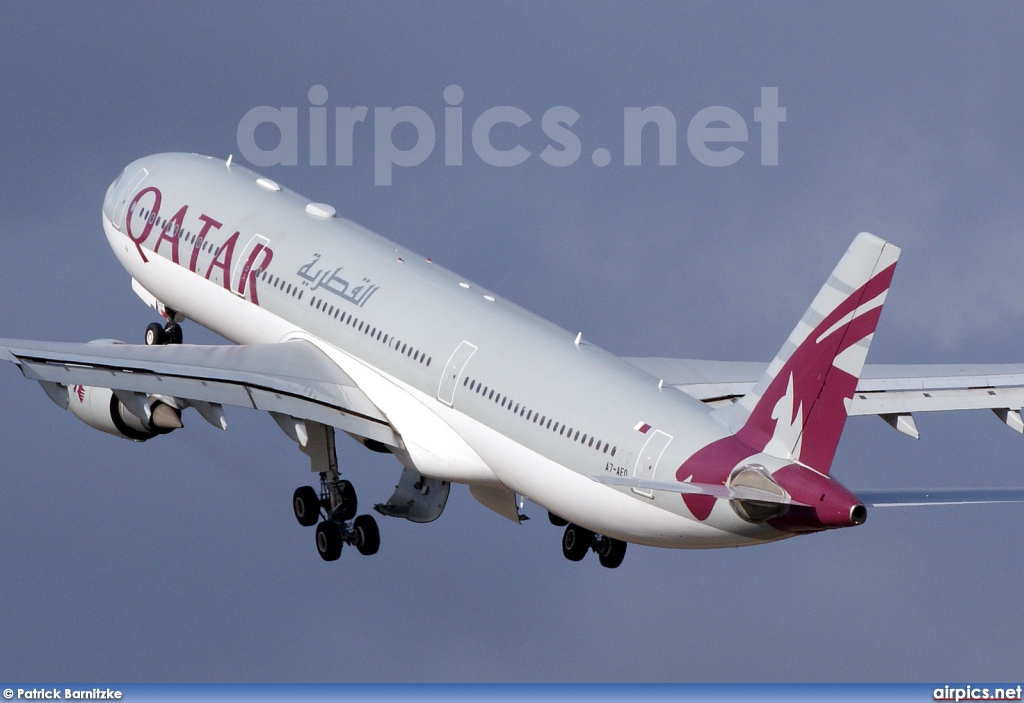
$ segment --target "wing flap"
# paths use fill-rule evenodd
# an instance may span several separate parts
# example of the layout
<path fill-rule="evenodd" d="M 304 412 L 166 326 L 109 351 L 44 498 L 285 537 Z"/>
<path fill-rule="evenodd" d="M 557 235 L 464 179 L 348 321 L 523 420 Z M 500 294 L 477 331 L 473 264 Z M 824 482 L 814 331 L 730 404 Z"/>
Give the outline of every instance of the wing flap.
<path fill-rule="evenodd" d="M 198 378 L 183 378 L 130 369 L 109 367 L 98 365 L 65 364 L 32 358 L 16 357 L 25 377 L 31 380 L 57 383 L 65 386 L 76 385 L 113 388 L 119 390 L 164 395 L 249 408 L 256 408 L 244 386 L 219 381 L 204 379 L 197 384 Z"/>
<path fill-rule="evenodd" d="M 993 387 L 944 389 L 856 392 L 847 413 L 852 416 L 883 414 L 902 414 L 920 412 L 984 409 L 1012 409 L 1024 407 L 1024 385 L 1017 387 Z"/>

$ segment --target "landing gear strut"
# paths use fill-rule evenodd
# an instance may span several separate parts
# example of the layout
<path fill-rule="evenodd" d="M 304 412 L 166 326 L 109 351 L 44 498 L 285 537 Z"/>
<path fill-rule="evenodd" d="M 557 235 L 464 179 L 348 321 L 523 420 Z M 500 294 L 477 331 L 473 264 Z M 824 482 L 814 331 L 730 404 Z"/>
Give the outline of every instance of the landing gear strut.
<path fill-rule="evenodd" d="M 320 482 L 319 492 L 309 485 L 294 490 L 292 503 L 295 516 L 300 525 L 308 527 L 316 525 L 316 549 L 324 561 L 334 561 L 340 557 L 344 545 L 355 546 L 361 554 L 370 555 L 377 553 L 380 545 L 379 528 L 371 515 L 357 515 L 358 502 L 355 490 L 350 482 L 339 477 L 334 439 L 334 429 L 317 423 L 308 423 L 310 433 L 303 449 L 311 458 L 314 470 L 319 470 Z"/>
<path fill-rule="evenodd" d="M 562 540 L 563 555 L 571 561 L 580 561 L 592 550 L 597 553 L 602 566 L 612 569 L 617 568 L 623 561 L 627 546 L 626 542 L 605 536 L 596 534 L 589 530 L 573 523 L 569 523 L 566 527 Z"/>

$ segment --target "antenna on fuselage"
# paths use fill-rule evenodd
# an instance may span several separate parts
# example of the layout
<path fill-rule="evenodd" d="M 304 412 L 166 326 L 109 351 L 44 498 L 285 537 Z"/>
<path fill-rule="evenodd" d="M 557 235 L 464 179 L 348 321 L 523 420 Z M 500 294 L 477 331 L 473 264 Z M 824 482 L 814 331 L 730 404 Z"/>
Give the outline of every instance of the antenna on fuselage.
<path fill-rule="evenodd" d="M 233 154 L 230 154 L 228 158 L 227 157 L 226 166 L 229 170 L 230 169 L 232 164 L 233 158 Z"/>

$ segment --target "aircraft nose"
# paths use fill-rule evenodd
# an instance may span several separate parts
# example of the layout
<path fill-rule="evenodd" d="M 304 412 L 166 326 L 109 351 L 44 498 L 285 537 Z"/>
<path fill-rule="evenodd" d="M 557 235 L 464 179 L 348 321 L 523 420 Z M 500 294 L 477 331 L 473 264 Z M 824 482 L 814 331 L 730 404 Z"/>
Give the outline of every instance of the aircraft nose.
<path fill-rule="evenodd" d="M 124 168 L 118 176 L 108 187 L 105 194 L 102 210 L 103 215 L 108 221 L 114 222 L 114 214 L 116 207 L 116 200 L 119 193 L 127 172 L 127 168 Z"/>

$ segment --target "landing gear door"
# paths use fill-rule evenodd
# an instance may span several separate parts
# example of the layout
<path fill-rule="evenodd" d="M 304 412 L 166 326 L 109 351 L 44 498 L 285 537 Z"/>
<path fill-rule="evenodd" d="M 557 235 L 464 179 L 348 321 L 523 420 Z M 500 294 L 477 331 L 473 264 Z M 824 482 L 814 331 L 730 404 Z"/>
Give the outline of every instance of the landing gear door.
<path fill-rule="evenodd" d="M 634 472 L 634 478 L 649 480 L 653 480 L 657 466 L 664 452 L 671 440 L 671 436 L 659 430 L 655 430 L 653 434 L 649 437 L 638 457 Z M 635 493 L 644 497 L 653 498 L 653 491 L 649 489 L 634 488 L 630 489 Z"/>
<path fill-rule="evenodd" d="M 386 504 L 378 504 L 374 506 L 378 513 L 391 517 L 401 517 L 416 523 L 426 523 L 437 519 L 444 510 L 450 489 L 449 482 L 436 479 L 429 479 L 411 469 L 405 467 L 393 494 Z"/>
<path fill-rule="evenodd" d="M 453 353 L 446 365 L 442 375 L 437 396 L 439 400 L 449 406 L 454 406 L 454 395 L 460 378 L 466 365 L 478 347 L 464 340 Z"/>

